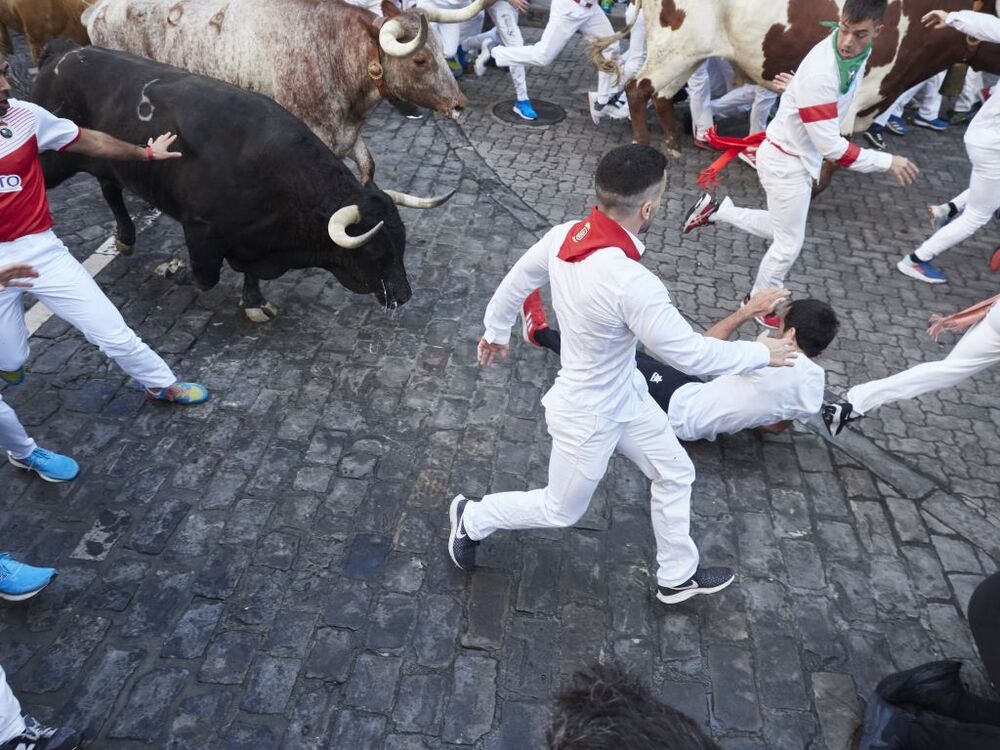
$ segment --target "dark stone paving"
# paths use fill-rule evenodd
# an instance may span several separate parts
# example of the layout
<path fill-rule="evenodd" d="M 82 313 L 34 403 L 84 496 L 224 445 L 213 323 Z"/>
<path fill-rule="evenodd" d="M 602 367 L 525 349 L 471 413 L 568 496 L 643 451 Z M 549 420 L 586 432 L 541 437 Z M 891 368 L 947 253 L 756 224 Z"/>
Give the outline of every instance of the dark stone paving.
<path fill-rule="evenodd" d="M 71 486 L 49 486 L 5 465 L 0 471 L 0 541 L 20 558 L 61 568 L 58 582 L 26 604 L 5 604 L 0 629 L 0 660 L 28 710 L 82 727 L 101 748 L 408 749 L 468 746 L 495 750 L 540 747 L 552 695 L 575 669 L 592 660 L 619 661 L 652 685 L 655 693 L 706 725 L 726 749 L 845 748 L 865 695 L 885 672 L 946 655 L 976 661 L 963 611 L 973 585 L 1000 560 L 1000 516 L 994 506 L 997 467 L 980 444 L 995 442 L 1000 416 L 996 370 L 952 391 L 884 410 L 839 450 L 806 428 L 771 439 L 749 434 L 689 446 L 698 469 L 694 525 L 705 559 L 738 567 L 739 582 L 719 596 L 667 609 L 653 600 L 646 481 L 634 467 L 617 457 L 582 523 L 568 531 L 497 535 L 481 548 L 482 569 L 469 576 L 454 570 L 446 556 L 446 500 L 459 489 L 473 495 L 543 483 L 548 444 L 538 401 L 557 370 L 553 357 L 515 342 L 511 363 L 483 372 L 473 364 L 483 308 L 504 271 L 547 225 L 584 212 L 598 155 L 628 138 L 623 124 L 590 124 L 582 93 L 597 79 L 575 42 L 549 71 L 528 73 L 532 90 L 566 109 L 568 119 L 551 128 L 516 128 L 492 118 L 492 104 L 511 95 L 505 75 L 463 79 L 472 110 L 461 123 L 407 120 L 381 110 L 368 128 L 382 183 L 422 194 L 460 188 L 446 208 L 406 212 L 413 301 L 390 315 L 320 272 L 295 272 L 264 286 L 280 317 L 265 325 L 250 324 L 237 306 L 239 278 L 229 271 L 211 293 L 197 293 L 183 269 L 168 279 L 156 270 L 186 253 L 178 226 L 161 218 L 142 234 L 134 257 L 116 259 L 98 278 L 132 325 L 184 375 L 210 385 L 214 400 L 188 410 L 146 403 L 118 369 L 57 320 L 35 335 L 28 382 L 3 393 L 45 445 L 75 454 L 85 468 Z M 996 237 L 995 226 L 942 259 L 952 283 L 931 289 L 899 276 L 890 264 L 923 236 L 922 204 L 958 193 L 969 173 L 958 134 L 913 133 L 899 147 L 926 168 L 918 186 L 907 192 L 878 177 L 843 175 L 813 209 L 809 240 L 791 287 L 832 300 L 845 319 L 839 342 L 823 361 L 834 389 L 942 353 L 921 335 L 928 311 L 953 311 L 996 292 L 984 263 Z M 763 248 L 721 228 L 681 241 L 676 230 L 708 155 L 689 150 L 672 167 L 664 216 L 649 238 L 650 262 L 667 281 L 680 307 L 702 325 L 715 320 L 741 296 Z M 51 193 L 60 233 L 81 258 L 108 236 L 110 216 L 92 179 L 80 178 Z M 734 164 L 726 185 L 741 202 L 762 202 L 754 176 Z"/>

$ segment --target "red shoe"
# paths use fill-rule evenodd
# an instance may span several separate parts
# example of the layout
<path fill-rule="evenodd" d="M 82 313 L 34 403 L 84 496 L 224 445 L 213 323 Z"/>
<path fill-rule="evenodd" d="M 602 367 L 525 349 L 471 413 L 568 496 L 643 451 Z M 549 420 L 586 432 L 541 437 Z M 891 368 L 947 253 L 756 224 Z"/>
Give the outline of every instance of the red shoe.
<path fill-rule="evenodd" d="M 699 149 L 709 151 L 715 151 L 706 141 L 695 138 L 694 141 L 694 146 Z"/>
<path fill-rule="evenodd" d="M 763 327 L 773 330 L 780 330 L 782 322 L 780 315 L 773 312 L 763 316 L 755 316 L 753 320 Z M 742 301 L 740 306 L 742 308 L 747 305 L 752 295 L 748 294 Z"/>
<path fill-rule="evenodd" d="M 989 265 L 991 271 L 995 273 L 1000 271 L 1000 247 L 998 247 L 991 259 Z"/>
<path fill-rule="evenodd" d="M 548 328 L 547 319 L 539 290 L 536 289 L 526 298 L 521 310 L 522 324 L 522 335 L 526 342 L 536 346 L 541 346 L 534 337 L 537 331 Z"/>
<path fill-rule="evenodd" d="M 690 211 L 682 227 L 682 233 L 687 234 L 694 230 L 710 223 L 710 218 L 719 208 L 719 203 L 715 201 L 711 194 L 705 193 L 698 201 Z"/>
<path fill-rule="evenodd" d="M 756 171 L 757 167 L 756 159 L 757 157 L 757 147 L 750 146 L 738 154 L 739 160 L 746 164 Z"/>

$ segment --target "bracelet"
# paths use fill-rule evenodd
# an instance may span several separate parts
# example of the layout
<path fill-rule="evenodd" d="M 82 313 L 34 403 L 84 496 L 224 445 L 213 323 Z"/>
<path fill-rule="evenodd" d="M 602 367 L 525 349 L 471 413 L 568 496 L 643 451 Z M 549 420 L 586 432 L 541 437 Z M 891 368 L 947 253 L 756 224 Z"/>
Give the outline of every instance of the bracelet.
<path fill-rule="evenodd" d="M 152 147 L 146 144 L 145 149 L 146 161 L 154 161 L 154 153 Z"/>

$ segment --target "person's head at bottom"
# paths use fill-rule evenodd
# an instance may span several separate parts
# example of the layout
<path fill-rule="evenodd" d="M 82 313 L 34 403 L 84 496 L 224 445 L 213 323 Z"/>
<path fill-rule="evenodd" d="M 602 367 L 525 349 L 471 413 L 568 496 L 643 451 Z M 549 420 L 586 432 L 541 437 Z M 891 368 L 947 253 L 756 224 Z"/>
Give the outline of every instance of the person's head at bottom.
<path fill-rule="evenodd" d="M 839 321 L 833 308 L 825 302 L 815 299 L 803 299 L 790 302 L 780 314 L 781 324 L 779 336 L 792 339 L 798 348 L 810 359 L 817 357 L 830 345 L 836 336 L 839 328 Z"/>
<path fill-rule="evenodd" d="M 694 750 L 719 750 L 717 745 L 709 739 L 695 721 L 679 711 L 654 699 L 648 689 L 630 677 L 620 667 L 595 664 L 575 672 L 569 686 L 556 696 L 553 722 L 547 735 L 548 747 L 552 750 Z"/>
<path fill-rule="evenodd" d="M 599 163 L 595 177 L 595 189 L 599 210 L 635 234 L 643 233 L 651 226 L 661 203 L 666 184 L 666 157 L 654 148 L 637 144 L 632 144 L 613 149 L 604 155 Z"/>

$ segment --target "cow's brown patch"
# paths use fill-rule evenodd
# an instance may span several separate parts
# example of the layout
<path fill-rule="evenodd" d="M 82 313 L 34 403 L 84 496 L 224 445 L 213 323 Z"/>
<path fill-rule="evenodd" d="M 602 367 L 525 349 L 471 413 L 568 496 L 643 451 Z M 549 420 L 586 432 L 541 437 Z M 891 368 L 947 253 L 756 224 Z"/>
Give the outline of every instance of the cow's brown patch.
<path fill-rule="evenodd" d="M 660 18 L 660 22 L 663 27 L 668 27 L 674 31 L 678 30 L 682 25 L 686 16 L 686 12 L 677 8 L 675 4 L 674 0 L 662 0 Z"/>
<path fill-rule="evenodd" d="M 867 64 L 866 70 L 890 64 L 895 58 L 900 39 L 899 26 L 902 14 L 902 0 L 893 0 L 888 6 L 883 22 L 883 30 L 874 41 L 871 55 Z"/>
<path fill-rule="evenodd" d="M 762 45 L 764 60 L 762 76 L 766 80 L 773 80 L 778 73 L 794 71 L 812 47 L 829 34 L 829 29 L 820 24 L 824 21 L 839 21 L 840 11 L 834 0 L 789 0 L 788 16 L 789 24 L 774 24 L 765 34 Z"/>

